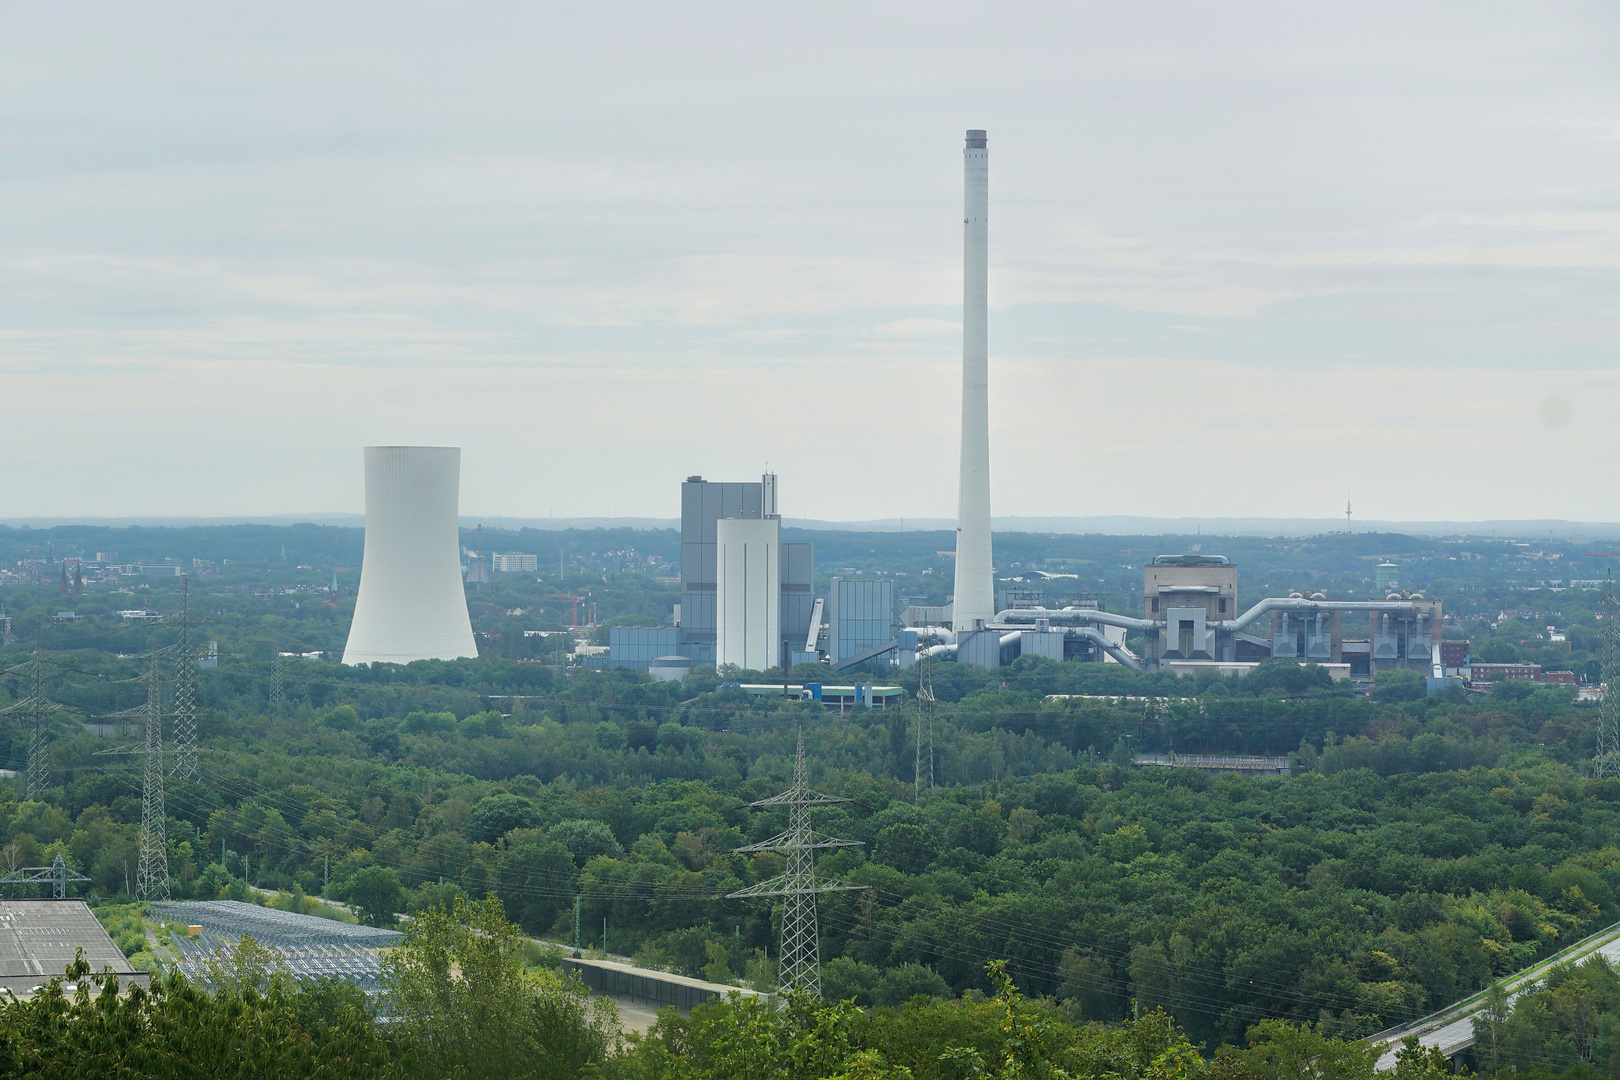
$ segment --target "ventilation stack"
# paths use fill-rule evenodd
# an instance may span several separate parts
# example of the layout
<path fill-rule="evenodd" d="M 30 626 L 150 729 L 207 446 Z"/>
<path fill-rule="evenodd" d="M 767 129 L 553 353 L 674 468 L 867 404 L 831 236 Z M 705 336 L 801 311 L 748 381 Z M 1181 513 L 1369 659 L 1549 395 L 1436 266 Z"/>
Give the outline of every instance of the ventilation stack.
<path fill-rule="evenodd" d="M 988 366 L 987 349 L 988 171 L 986 130 L 967 131 L 965 154 L 963 366 L 960 478 L 954 593 L 953 625 L 959 632 L 990 624 L 994 614 L 988 423 Z"/>

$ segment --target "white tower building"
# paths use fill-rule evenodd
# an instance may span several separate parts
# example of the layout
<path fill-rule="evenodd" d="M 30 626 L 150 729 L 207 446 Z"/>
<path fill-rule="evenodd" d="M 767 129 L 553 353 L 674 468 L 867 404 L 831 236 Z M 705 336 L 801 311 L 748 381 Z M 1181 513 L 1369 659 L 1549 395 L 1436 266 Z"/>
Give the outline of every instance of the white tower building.
<path fill-rule="evenodd" d="M 746 669 L 763 670 L 782 663 L 781 642 L 780 517 L 773 516 L 761 519 L 722 518 L 716 522 L 717 557 L 715 665 L 734 664 Z"/>
<path fill-rule="evenodd" d="M 988 171 L 986 130 L 967 131 L 965 154 L 963 369 L 959 504 L 955 568 L 953 623 L 956 630 L 972 630 L 976 619 L 988 624 L 994 616 L 988 421 L 987 294 L 988 227 Z"/>
<path fill-rule="evenodd" d="M 458 519 L 460 449 L 453 447 L 386 446 L 365 448 L 366 527 L 361 581 L 343 663 L 349 665 L 377 662 L 405 663 L 425 659 L 451 659 L 477 656 L 460 569 Z"/>

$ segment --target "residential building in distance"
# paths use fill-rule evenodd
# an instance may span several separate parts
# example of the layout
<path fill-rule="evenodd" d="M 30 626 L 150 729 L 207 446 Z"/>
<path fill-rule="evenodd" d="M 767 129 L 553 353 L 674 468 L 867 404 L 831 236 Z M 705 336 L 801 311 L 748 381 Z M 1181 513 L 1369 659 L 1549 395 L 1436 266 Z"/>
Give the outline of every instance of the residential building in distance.
<path fill-rule="evenodd" d="M 491 571 L 501 573 L 536 573 L 538 569 L 538 558 L 536 554 L 518 553 L 495 553 L 492 557 Z"/>

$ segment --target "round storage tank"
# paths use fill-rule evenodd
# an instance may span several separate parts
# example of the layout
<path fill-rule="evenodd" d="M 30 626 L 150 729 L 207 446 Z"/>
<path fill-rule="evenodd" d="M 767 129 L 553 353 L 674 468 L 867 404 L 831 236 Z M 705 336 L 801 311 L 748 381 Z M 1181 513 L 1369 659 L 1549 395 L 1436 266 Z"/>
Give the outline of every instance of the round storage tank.
<path fill-rule="evenodd" d="M 649 672 L 654 681 L 682 681 L 693 669 L 693 662 L 690 658 L 682 656 L 655 657 L 650 663 Z"/>

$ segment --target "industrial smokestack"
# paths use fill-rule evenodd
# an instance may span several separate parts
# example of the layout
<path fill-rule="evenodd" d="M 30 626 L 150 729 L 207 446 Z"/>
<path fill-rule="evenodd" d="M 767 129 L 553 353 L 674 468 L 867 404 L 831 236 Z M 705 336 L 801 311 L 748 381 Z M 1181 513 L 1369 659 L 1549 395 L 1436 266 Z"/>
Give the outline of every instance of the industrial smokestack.
<path fill-rule="evenodd" d="M 985 130 L 969 130 L 966 137 L 965 162 L 963 369 L 960 475 L 953 623 L 957 630 L 973 630 L 977 619 L 987 626 L 994 616 L 988 425 L 988 370 L 987 343 L 988 180 L 987 141 Z"/>
<path fill-rule="evenodd" d="M 425 659 L 451 659 L 477 656 L 461 577 L 458 527 L 459 447 L 385 446 L 364 449 L 366 518 L 362 574 L 343 662 L 348 665 L 376 662 L 405 663 Z"/>

